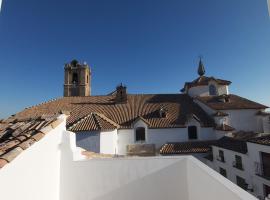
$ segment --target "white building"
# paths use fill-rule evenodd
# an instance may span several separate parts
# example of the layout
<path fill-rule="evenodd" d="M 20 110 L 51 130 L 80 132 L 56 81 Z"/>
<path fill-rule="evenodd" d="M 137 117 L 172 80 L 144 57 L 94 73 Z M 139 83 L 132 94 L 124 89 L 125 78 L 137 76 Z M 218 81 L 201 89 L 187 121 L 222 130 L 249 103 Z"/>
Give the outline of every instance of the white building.
<path fill-rule="evenodd" d="M 130 154 L 154 155 L 164 144 L 180 142 L 184 142 L 217 140 L 225 135 L 231 135 L 240 131 L 269 132 L 269 123 L 266 123 L 262 115 L 267 107 L 258 103 L 249 100 L 229 93 L 229 89 L 230 81 L 204 76 L 205 71 L 202 63 L 200 60 L 198 71 L 199 77 L 191 82 L 186 82 L 181 94 L 128 94 L 125 86 L 119 85 L 115 91 L 107 95 L 97 96 L 81 96 L 88 94 L 91 90 L 90 86 L 91 74 L 91 70 L 87 64 L 81 64 L 75 60 L 70 63 L 65 65 L 65 79 L 64 90 L 65 97 L 54 100 L 26 109 L 14 116 L 19 119 L 27 117 L 39 116 L 43 114 L 51 114 L 56 113 L 62 110 L 71 112 L 71 116 L 67 120 L 67 129 L 76 133 L 77 145 L 90 151 L 99 153 L 125 155 Z"/>
<path fill-rule="evenodd" d="M 92 158 L 87 158 L 81 148 L 76 147 L 76 143 L 75 134 L 66 130 L 66 115 L 54 116 L 50 116 L 46 115 L 39 118 L 21 120 L 19 121 L 11 118 L 0 123 L 1 148 L 0 159 L 0 189 L 1 199 L 10 200 L 19 200 L 23 199 L 32 200 L 109 200 L 113 199 L 124 200 L 128 199 L 131 200 L 143 199 L 156 200 L 173 199 L 190 200 L 205 199 L 210 200 L 256 200 L 254 197 L 191 156 L 159 157 L 152 157 Z"/>
<path fill-rule="evenodd" d="M 19 172 L 23 173 L 21 169 L 21 163 L 25 171 L 24 180 L 33 173 L 26 161 L 32 164 L 33 158 L 38 162 L 34 164 L 36 170 L 42 169 L 42 180 L 54 176 L 49 193 L 43 197 L 49 199 L 109 199 L 113 196 L 123 199 L 130 195 L 133 197 L 163 199 L 165 194 L 173 199 L 202 199 L 252 199 L 249 195 L 223 178 L 215 178 L 217 174 L 208 169 L 202 164 L 189 156 L 179 157 L 169 157 L 169 155 L 193 155 L 227 177 L 230 180 L 257 196 L 263 197 L 267 195 L 269 183 L 259 175 L 254 178 L 251 166 L 258 162 L 256 170 L 260 170 L 259 150 L 256 145 L 249 142 L 246 148 L 239 150 L 243 143 L 243 140 L 233 149 L 226 144 L 227 140 L 236 142 L 236 138 L 249 138 L 266 134 L 270 132 L 270 125 L 269 114 L 264 110 L 268 107 L 236 95 L 229 93 L 230 81 L 205 76 L 204 66 L 200 60 L 198 71 L 199 77 L 191 82 L 186 82 L 181 94 L 128 94 L 125 86 L 119 85 L 114 92 L 107 95 L 90 96 L 91 70 L 86 63 L 82 64 L 74 60 L 65 65 L 64 97 L 52 100 L 26 109 L 0 122 L 0 169 L 0 189 L 5 188 L 2 180 L 6 180 Z M 94 153 L 119 157 L 139 155 L 139 156 L 168 155 L 163 158 L 141 158 L 135 159 L 125 158 L 91 162 L 84 160 L 77 146 Z M 68 118 L 61 123 L 62 129 L 58 131 L 53 130 L 59 121 L 50 117 L 58 113 L 69 113 Z M 31 146 L 50 131 L 59 133 L 50 140 L 49 134 L 41 143 Z M 172 181 L 174 187 L 170 188 L 162 180 L 167 180 L 166 176 L 171 177 L 177 175 Z M 43 194 L 39 189 L 33 196 L 37 199 L 43 199 L 37 194 Z M 36 176 L 29 179 L 30 185 L 38 181 Z M 153 193 L 154 185 L 164 194 Z M 205 193 L 206 188 L 204 182 L 212 189 Z M 241 160 L 244 170 L 239 169 L 239 161 Z M 18 199 L 19 192 L 9 199 Z M 223 158 L 229 162 L 222 162 L 222 154 L 220 150 L 223 150 Z M 212 158 L 213 162 L 204 159 L 205 156 Z M 11 191 L 7 189 L 3 194 L 8 195 Z M 268 153 L 268 147 L 263 147 L 265 153 Z M 236 167 L 231 164 L 237 159 Z M 115 186 L 109 181 L 115 180 Z M 45 144 L 47 139 L 52 144 Z M 146 176 L 151 179 L 141 179 Z M 181 174 L 176 173 L 180 168 Z M 87 190 L 90 186 L 94 190 Z M 146 184 L 141 187 L 142 182 Z"/>
<path fill-rule="evenodd" d="M 216 142 L 212 147 L 212 159 L 208 159 L 207 164 L 227 178 L 249 192 L 256 196 L 260 199 L 264 199 L 266 197 L 270 194 L 270 134 L 264 136 L 247 139 L 237 139 L 225 137 Z"/>

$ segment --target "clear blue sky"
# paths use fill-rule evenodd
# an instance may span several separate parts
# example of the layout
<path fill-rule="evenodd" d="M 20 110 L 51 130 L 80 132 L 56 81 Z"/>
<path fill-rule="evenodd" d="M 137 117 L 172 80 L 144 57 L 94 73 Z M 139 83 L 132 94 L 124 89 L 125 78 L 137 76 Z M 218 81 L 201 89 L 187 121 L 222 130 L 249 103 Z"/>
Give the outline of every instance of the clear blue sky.
<path fill-rule="evenodd" d="M 197 68 L 198 56 L 202 54 L 206 70 L 206 75 L 218 77 L 232 81 L 230 92 L 265 104 L 270 105 L 270 90 L 269 86 L 270 64 L 270 20 L 267 10 L 267 0 L 61 0 L 3 0 L 2 9 L 0 15 L 0 65 L 1 73 L 0 119 L 21 110 L 26 107 L 54 98 L 62 96 L 63 90 L 63 64 L 75 58 L 81 61 L 87 61 L 92 67 L 92 89 L 93 95 L 110 93 L 120 81 L 126 84 L 130 93 L 178 93 L 186 81 L 190 81 L 197 77 L 196 72 Z"/>

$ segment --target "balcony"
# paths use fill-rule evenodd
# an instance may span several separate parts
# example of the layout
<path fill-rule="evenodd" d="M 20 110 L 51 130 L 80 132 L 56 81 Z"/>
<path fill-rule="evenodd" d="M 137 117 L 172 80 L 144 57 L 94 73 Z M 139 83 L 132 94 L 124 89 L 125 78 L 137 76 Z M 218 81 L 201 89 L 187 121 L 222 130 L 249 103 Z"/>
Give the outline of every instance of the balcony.
<path fill-rule="evenodd" d="M 244 170 L 242 163 L 241 163 L 234 161 L 233 163 L 233 167 L 240 170 Z"/>
<path fill-rule="evenodd" d="M 255 173 L 256 175 L 261 177 L 267 180 L 270 180 L 270 165 L 269 165 L 262 163 L 257 162 L 253 163 L 255 164 Z"/>

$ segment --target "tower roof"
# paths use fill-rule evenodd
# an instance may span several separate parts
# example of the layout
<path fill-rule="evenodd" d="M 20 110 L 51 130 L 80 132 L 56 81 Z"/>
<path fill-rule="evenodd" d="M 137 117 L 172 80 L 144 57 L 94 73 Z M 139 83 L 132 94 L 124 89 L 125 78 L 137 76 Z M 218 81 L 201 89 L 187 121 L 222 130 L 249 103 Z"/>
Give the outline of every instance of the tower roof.
<path fill-rule="evenodd" d="M 200 59 L 198 68 L 198 72 L 199 76 L 203 76 L 205 73 L 205 69 L 202 61 L 200 57 Z"/>

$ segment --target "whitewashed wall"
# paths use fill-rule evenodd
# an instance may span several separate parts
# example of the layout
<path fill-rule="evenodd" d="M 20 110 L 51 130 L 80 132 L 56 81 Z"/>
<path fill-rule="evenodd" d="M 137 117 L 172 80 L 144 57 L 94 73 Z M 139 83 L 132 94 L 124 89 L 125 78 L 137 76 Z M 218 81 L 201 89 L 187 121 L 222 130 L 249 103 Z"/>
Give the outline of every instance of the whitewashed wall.
<path fill-rule="evenodd" d="M 116 154 L 118 150 L 117 147 L 117 130 L 113 130 L 115 131 L 105 131 L 100 133 L 100 153 L 107 154 Z"/>
<path fill-rule="evenodd" d="M 7 200 L 59 200 L 60 168 L 60 157 L 61 153 L 59 148 L 61 143 L 62 135 L 65 130 L 65 124 L 66 126 L 65 118 L 61 118 L 65 120 L 54 129 L 46 135 L 39 141 L 35 143 L 16 157 L 12 162 L 3 167 L 0 171 L 0 199 Z"/>
<path fill-rule="evenodd" d="M 262 120 L 262 124 L 263 132 L 266 133 L 270 133 L 270 116 L 266 116 L 268 117 L 264 117 Z"/>
<path fill-rule="evenodd" d="M 237 130 L 238 131 L 242 130 L 243 131 L 250 131 L 261 132 L 261 130 L 259 130 L 257 118 L 256 113 L 260 110 L 252 109 L 242 109 L 238 110 L 220 110 L 230 115 L 228 117 L 229 125 L 231 126 Z"/>
<path fill-rule="evenodd" d="M 98 153 L 100 152 L 100 132 L 98 131 L 84 131 L 82 132 L 77 132 L 76 135 L 76 145 L 86 150 Z"/>
<path fill-rule="evenodd" d="M 218 85 L 215 81 L 211 81 L 210 80 L 209 85 L 192 87 L 189 90 L 188 88 L 188 93 L 191 97 L 200 96 L 209 96 L 209 86 L 210 85 L 214 85 L 216 87 L 218 95 L 227 94 L 229 94 L 229 91 L 228 86 L 224 85 Z"/>
<path fill-rule="evenodd" d="M 76 133 L 76 142 L 77 146 L 78 146 L 85 149 L 85 150 L 92 151 L 97 153 L 110 154 L 115 154 L 117 151 L 117 130 L 112 130 L 114 131 L 101 131 L 103 132 L 95 131 L 90 131 L 80 132 Z"/>
<path fill-rule="evenodd" d="M 194 158 L 189 156 L 133 158 L 103 159 L 79 160 L 74 161 L 73 153 L 65 142 L 61 147 L 63 153 L 61 159 L 60 192 L 60 200 L 93 200 L 109 200 L 113 199 L 122 200 L 153 199 L 158 200 L 171 199 L 194 200 L 200 199 L 215 200 L 255 200 L 255 198 L 239 188 Z"/>
<path fill-rule="evenodd" d="M 270 153 L 270 147 L 265 145 L 261 145 L 247 142 L 249 143 L 247 143 L 248 148 L 250 164 L 250 170 L 253 175 L 253 184 L 256 186 L 255 191 L 259 196 L 264 196 L 264 191 L 263 184 L 270 186 L 270 181 L 256 175 L 255 176 L 256 171 L 255 169 L 256 167 L 255 162 L 257 163 L 261 163 L 261 156 L 260 154 L 261 152 Z"/>
<path fill-rule="evenodd" d="M 248 158 L 247 154 L 244 154 L 229 150 L 214 146 L 213 149 L 213 154 L 214 158 L 213 162 L 215 167 L 215 170 L 219 172 L 220 171 L 219 167 L 220 167 L 224 168 L 227 172 L 227 178 L 233 182 L 236 183 L 236 177 L 237 175 L 240 177 L 244 178 L 248 184 L 252 185 L 253 181 L 252 180 L 252 171 L 249 158 Z M 245 170 L 240 170 L 234 167 L 233 168 L 233 163 L 235 160 L 235 155 L 237 155 L 241 157 L 242 158 L 242 162 L 243 168 Z M 225 162 L 224 163 L 217 160 L 217 156 L 219 155 L 219 150 L 222 150 L 224 153 Z"/>

